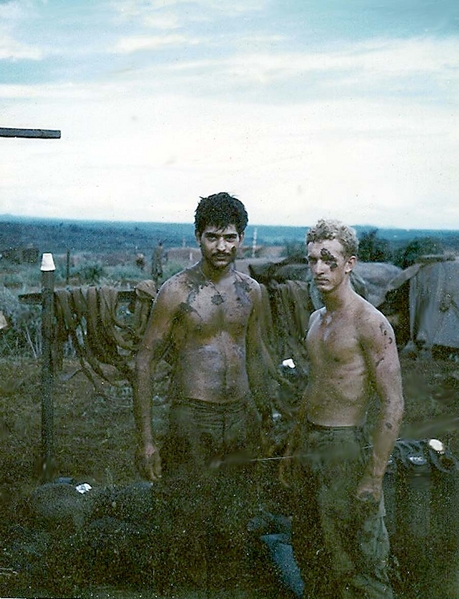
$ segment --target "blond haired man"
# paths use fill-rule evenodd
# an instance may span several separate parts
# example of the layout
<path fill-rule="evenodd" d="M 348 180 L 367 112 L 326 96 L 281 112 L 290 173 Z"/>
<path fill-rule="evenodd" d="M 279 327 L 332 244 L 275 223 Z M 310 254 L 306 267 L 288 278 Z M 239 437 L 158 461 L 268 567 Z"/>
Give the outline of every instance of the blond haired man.
<path fill-rule="evenodd" d="M 337 221 L 320 220 L 307 234 L 307 254 L 310 271 L 325 306 L 311 314 L 306 342 L 310 364 L 310 376 L 299 418 L 290 440 L 288 452 L 297 466 L 293 484 L 296 494 L 296 512 L 293 525 L 293 545 L 305 584 L 305 598 L 348 599 L 352 598 L 391 599 L 393 595 L 387 573 L 389 543 L 384 521 L 382 485 L 388 459 L 398 435 L 403 413 L 403 398 L 400 367 L 393 330 L 384 315 L 354 291 L 350 283 L 350 275 L 356 263 L 358 240 L 353 229 Z M 367 430 L 367 413 L 374 395 L 379 397 L 379 413 L 370 437 Z"/>

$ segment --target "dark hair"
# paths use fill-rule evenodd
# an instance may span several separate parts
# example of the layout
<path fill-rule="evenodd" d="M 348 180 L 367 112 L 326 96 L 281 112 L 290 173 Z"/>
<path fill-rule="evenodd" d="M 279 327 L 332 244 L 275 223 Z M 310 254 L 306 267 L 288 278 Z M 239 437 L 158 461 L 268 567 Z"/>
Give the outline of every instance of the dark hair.
<path fill-rule="evenodd" d="M 201 235 L 207 226 L 213 226 L 222 229 L 234 224 L 239 235 L 243 234 L 248 222 L 248 215 L 242 202 L 226 192 L 221 192 L 207 197 L 202 197 L 195 211 L 195 230 L 196 234 Z"/>
<path fill-rule="evenodd" d="M 336 220 L 332 220 L 320 219 L 314 227 L 310 228 L 308 232 L 307 231 L 306 243 L 315 242 L 319 242 L 325 240 L 337 239 L 342 244 L 344 251 L 344 255 L 347 257 L 356 256 L 358 252 L 358 246 L 359 244 L 356 232 L 353 228 L 348 226 L 341 222 Z"/>

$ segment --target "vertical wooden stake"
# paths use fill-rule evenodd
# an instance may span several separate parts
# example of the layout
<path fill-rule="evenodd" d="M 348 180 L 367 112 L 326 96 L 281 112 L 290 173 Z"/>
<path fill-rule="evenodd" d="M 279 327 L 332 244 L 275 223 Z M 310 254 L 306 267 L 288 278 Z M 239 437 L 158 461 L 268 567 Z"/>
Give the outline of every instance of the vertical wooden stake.
<path fill-rule="evenodd" d="M 66 283 L 67 287 L 69 285 L 70 277 L 70 256 L 71 254 L 70 249 L 67 249 L 66 258 Z"/>
<path fill-rule="evenodd" d="M 41 267 L 42 275 L 42 478 L 44 483 L 53 479 L 55 469 L 53 448 L 54 438 L 54 416 L 53 393 L 54 378 L 52 350 L 53 346 L 54 318 L 54 287 L 55 267 L 52 254 L 44 253 L 42 259 Z"/>

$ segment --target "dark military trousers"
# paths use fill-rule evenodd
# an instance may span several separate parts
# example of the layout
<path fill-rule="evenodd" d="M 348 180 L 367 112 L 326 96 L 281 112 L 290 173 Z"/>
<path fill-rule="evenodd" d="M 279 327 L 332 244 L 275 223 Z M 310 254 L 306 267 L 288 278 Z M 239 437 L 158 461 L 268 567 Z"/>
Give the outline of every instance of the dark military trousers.
<path fill-rule="evenodd" d="M 202 577 L 203 568 L 208 582 L 212 578 L 212 584 L 224 583 L 224 579 L 242 579 L 242 571 L 248 563 L 247 546 L 247 525 L 256 508 L 258 488 L 257 469 L 250 460 L 256 455 L 259 446 L 260 432 L 259 418 L 250 400 L 218 404 L 188 398 L 173 401 L 169 415 L 169 430 L 165 438 L 161 452 L 163 469 L 163 483 L 170 493 L 171 515 L 174 525 L 174 542 L 181 571 L 195 569 L 196 578 Z"/>
<path fill-rule="evenodd" d="M 314 599 L 392 599 L 393 595 L 388 577 L 389 541 L 384 521 L 384 503 L 374 504 L 358 500 L 355 496 L 357 486 L 363 474 L 370 448 L 368 440 L 362 428 L 354 427 L 323 427 L 307 423 L 295 452 L 294 514 L 292 536 L 294 551 L 305 585 L 304 597 Z"/>

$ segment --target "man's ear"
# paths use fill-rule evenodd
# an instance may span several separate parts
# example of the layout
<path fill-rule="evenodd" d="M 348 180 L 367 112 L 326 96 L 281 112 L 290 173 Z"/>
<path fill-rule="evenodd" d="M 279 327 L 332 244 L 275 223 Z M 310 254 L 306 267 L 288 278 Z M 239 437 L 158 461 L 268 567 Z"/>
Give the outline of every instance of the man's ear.
<path fill-rule="evenodd" d="M 244 239 L 245 233 L 245 232 L 243 232 L 239 234 L 239 238 L 241 245 Z"/>
<path fill-rule="evenodd" d="M 201 240 L 201 234 L 200 234 L 197 232 L 195 232 L 195 238 L 198 246 L 200 246 Z"/>
<path fill-rule="evenodd" d="M 352 256 L 346 260 L 345 273 L 350 273 L 354 268 L 356 264 L 357 259 L 356 256 Z"/>

